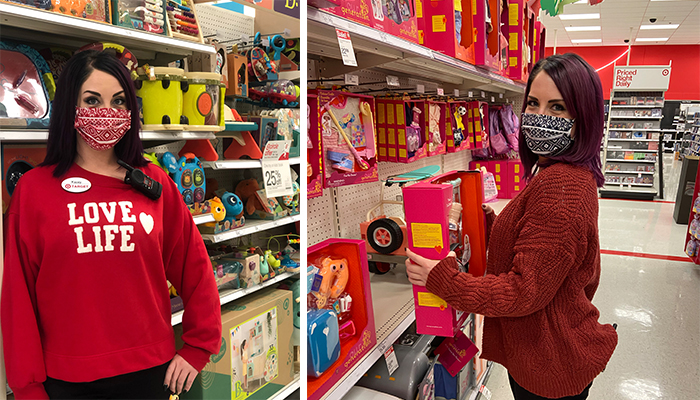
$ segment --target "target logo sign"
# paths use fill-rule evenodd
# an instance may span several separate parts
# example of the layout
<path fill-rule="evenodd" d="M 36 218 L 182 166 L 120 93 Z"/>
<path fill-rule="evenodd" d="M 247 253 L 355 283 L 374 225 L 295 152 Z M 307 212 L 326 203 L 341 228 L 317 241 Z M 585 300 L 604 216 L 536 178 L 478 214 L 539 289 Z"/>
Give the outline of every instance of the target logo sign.
<path fill-rule="evenodd" d="M 668 76 L 670 74 L 670 70 L 669 69 L 665 69 L 662 71 L 662 75 L 664 76 Z"/>

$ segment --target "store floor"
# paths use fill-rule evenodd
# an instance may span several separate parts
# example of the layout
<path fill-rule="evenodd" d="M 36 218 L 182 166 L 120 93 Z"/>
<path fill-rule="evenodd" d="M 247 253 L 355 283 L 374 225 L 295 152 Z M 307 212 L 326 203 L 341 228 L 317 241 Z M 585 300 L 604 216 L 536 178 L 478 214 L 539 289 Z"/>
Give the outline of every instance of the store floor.
<path fill-rule="evenodd" d="M 602 273 L 600 285 L 593 301 L 601 313 L 600 322 L 618 324 L 619 343 L 606 370 L 595 379 L 588 399 L 655 400 L 700 400 L 700 268 L 687 260 L 683 253 L 686 226 L 676 224 L 673 218 L 674 203 L 629 201 L 601 199 L 599 225 L 600 232 Z M 491 400 L 512 400 L 507 373 L 502 366 L 495 364 L 487 386 L 492 394 Z M 664 177 L 667 186 L 664 201 L 675 201 L 681 163 L 666 155 Z M 508 201 L 500 201 L 492 206 L 497 210 L 502 209 Z"/>

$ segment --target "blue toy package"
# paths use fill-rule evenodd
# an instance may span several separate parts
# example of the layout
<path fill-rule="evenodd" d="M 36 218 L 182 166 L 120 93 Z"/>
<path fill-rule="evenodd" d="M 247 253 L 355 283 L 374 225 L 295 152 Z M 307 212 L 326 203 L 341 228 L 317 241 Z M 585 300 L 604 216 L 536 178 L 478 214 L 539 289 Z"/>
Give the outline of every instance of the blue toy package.
<path fill-rule="evenodd" d="M 18 128 L 26 128 L 39 129 L 48 127 L 51 110 L 51 100 L 55 91 L 55 85 L 51 71 L 44 58 L 35 50 L 31 47 L 2 40 L 0 44 L 0 60 L 2 60 L 2 67 L 0 71 L 0 79 L 4 83 L 0 88 L 0 125 Z"/>
<path fill-rule="evenodd" d="M 307 376 L 319 377 L 340 357 L 340 341 L 338 320 L 335 312 L 327 309 L 321 309 L 319 310 L 310 310 L 307 314 L 307 347 L 308 351 L 307 362 Z"/>
<path fill-rule="evenodd" d="M 195 203 L 200 203 L 204 201 L 206 190 L 206 182 L 203 165 L 199 159 L 192 153 L 185 153 L 177 162 L 177 166 L 173 175 L 173 179 L 177 186 L 186 204 L 191 205 Z M 226 203 L 223 204 L 226 208 Z"/>

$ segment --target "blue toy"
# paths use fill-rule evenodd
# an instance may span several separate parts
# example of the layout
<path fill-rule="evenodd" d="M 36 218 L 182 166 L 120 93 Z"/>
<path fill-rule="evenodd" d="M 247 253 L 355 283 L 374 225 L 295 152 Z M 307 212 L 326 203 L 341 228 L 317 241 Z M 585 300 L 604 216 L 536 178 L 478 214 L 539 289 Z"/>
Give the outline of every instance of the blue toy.
<path fill-rule="evenodd" d="M 175 174 L 177 170 L 178 166 L 177 158 L 170 152 L 166 152 L 160 156 L 159 161 L 162 168 L 171 174 Z"/>
<path fill-rule="evenodd" d="M 243 215 L 243 204 L 239 197 L 233 193 L 229 192 L 225 192 L 222 197 L 222 202 L 226 211 L 226 216 L 223 221 L 229 221 L 233 224 L 233 220 L 240 220 Z"/>
<path fill-rule="evenodd" d="M 337 316 L 334 311 L 326 309 L 312 310 L 307 313 L 307 343 L 308 353 L 307 376 L 319 377 L 340 357 L 340 345 L 339 328 Z"/>
<path fill-rule="evenodd" d="M 190 205 L 203 202 L 205 197 L 206 187 L 204 169 L 200 160 L 193 153 L 187 153 L 177 161 L 177 168 L 173 175 L 173 178 L 186 204 Z M 222 199 L 223 200 L 226 208 L 226 200 Z M 171 170 L 169 164 L 167 169 Z"/>

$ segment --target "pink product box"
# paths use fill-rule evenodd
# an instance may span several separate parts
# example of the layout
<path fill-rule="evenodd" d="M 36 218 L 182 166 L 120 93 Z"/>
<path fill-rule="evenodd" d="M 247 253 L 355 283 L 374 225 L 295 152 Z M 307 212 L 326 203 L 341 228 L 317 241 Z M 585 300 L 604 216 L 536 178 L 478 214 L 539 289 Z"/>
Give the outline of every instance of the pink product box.
<path fill-rule="evenodd" d="M 375 102 L 374 97 L 361 95 L 338 91 L 320 90 L 318 94 L 319 114 L 319 129 L 321 130 L 324 179 L 324 188 L 343 186 L 378 181 L 378 170 L 376 154 L 374 118 Z M 333 114 L 353 146 L 352 150 L 339 132 L 329 113 Z M 368 104 L 372 115 L 364 115 L 361 110 L 363 103 Z M 355 156 L 359 156 L 368 166 L 368 169 L 362 169 Z"/>
<path fill-rule="evenodd" d="M 373 27 L 377 29 L 414 43 L 418 43 L 418 25 L 416 11 L 416 7 L 413 1 L 407 0 L 371 0 L 373 21 Z"/>
<path fill-rule="evenodd" d="M 378 161 L 409 163 L 427 157 L 427 144 L 423 133 L 426 129 L 425 118 L 425 101 L 411 101 L 399 99 L 377 99 L 377 116 L 376 120 L 378 149 Z"/>
<path fill-rule="evenodd" d="M 367 26 L 372 27 L 374 18 L 371 9 L 370 0 L 339 0 L 339 6 L 328 8 L 324 8 L 325 11 L 350 20 Z"/>
<path fill-rule="evenodd" d="M 447 114 L 447 103 L 434 101 L 426 101 L 426 122 L 425 137 L 428 144 L 427 156 L 433 156 L 442 154 L 446 154 L 447 140 L 446 128 Z"/>
<path fill-rule="evenodd" d="M 526 183 L 522 180 L 524 170 L 520 160 L 515 159 L 511 160 L 490 160 L 486 161 L 482 160 L 470 161 L 470 169 L 477 170 L 484 166 L 489 172 L 493 173 L 498 193 L 498 198 L 511 199 L 524 189 Z"/>
<path fill-rule="evenodd" d="M 307 198 L 313 198 L 322 196 L 323 192 L 323 161 L 321 145 L 321 133 L 319 127 L 319 118 L 318 97 L 314 94 L 307 95 L 309 111 L 308 127 L 307 160 Z"/>
<path fill-rule="evenodd" d="M 453 186 L 449 184 L 418 183 L 403 188 L 404 204 L 408 238 L 408 247 L 417 254 L 430 259 L 440 260 L 446 257 L 450 250 L 449 213 L 453 203 Z M 417 333 L 447 337 L 453 337 L 469 315 L 455 309 L 442 299 L 431 293 L 424 287 L 413 285 L 417 329 Z"/>

